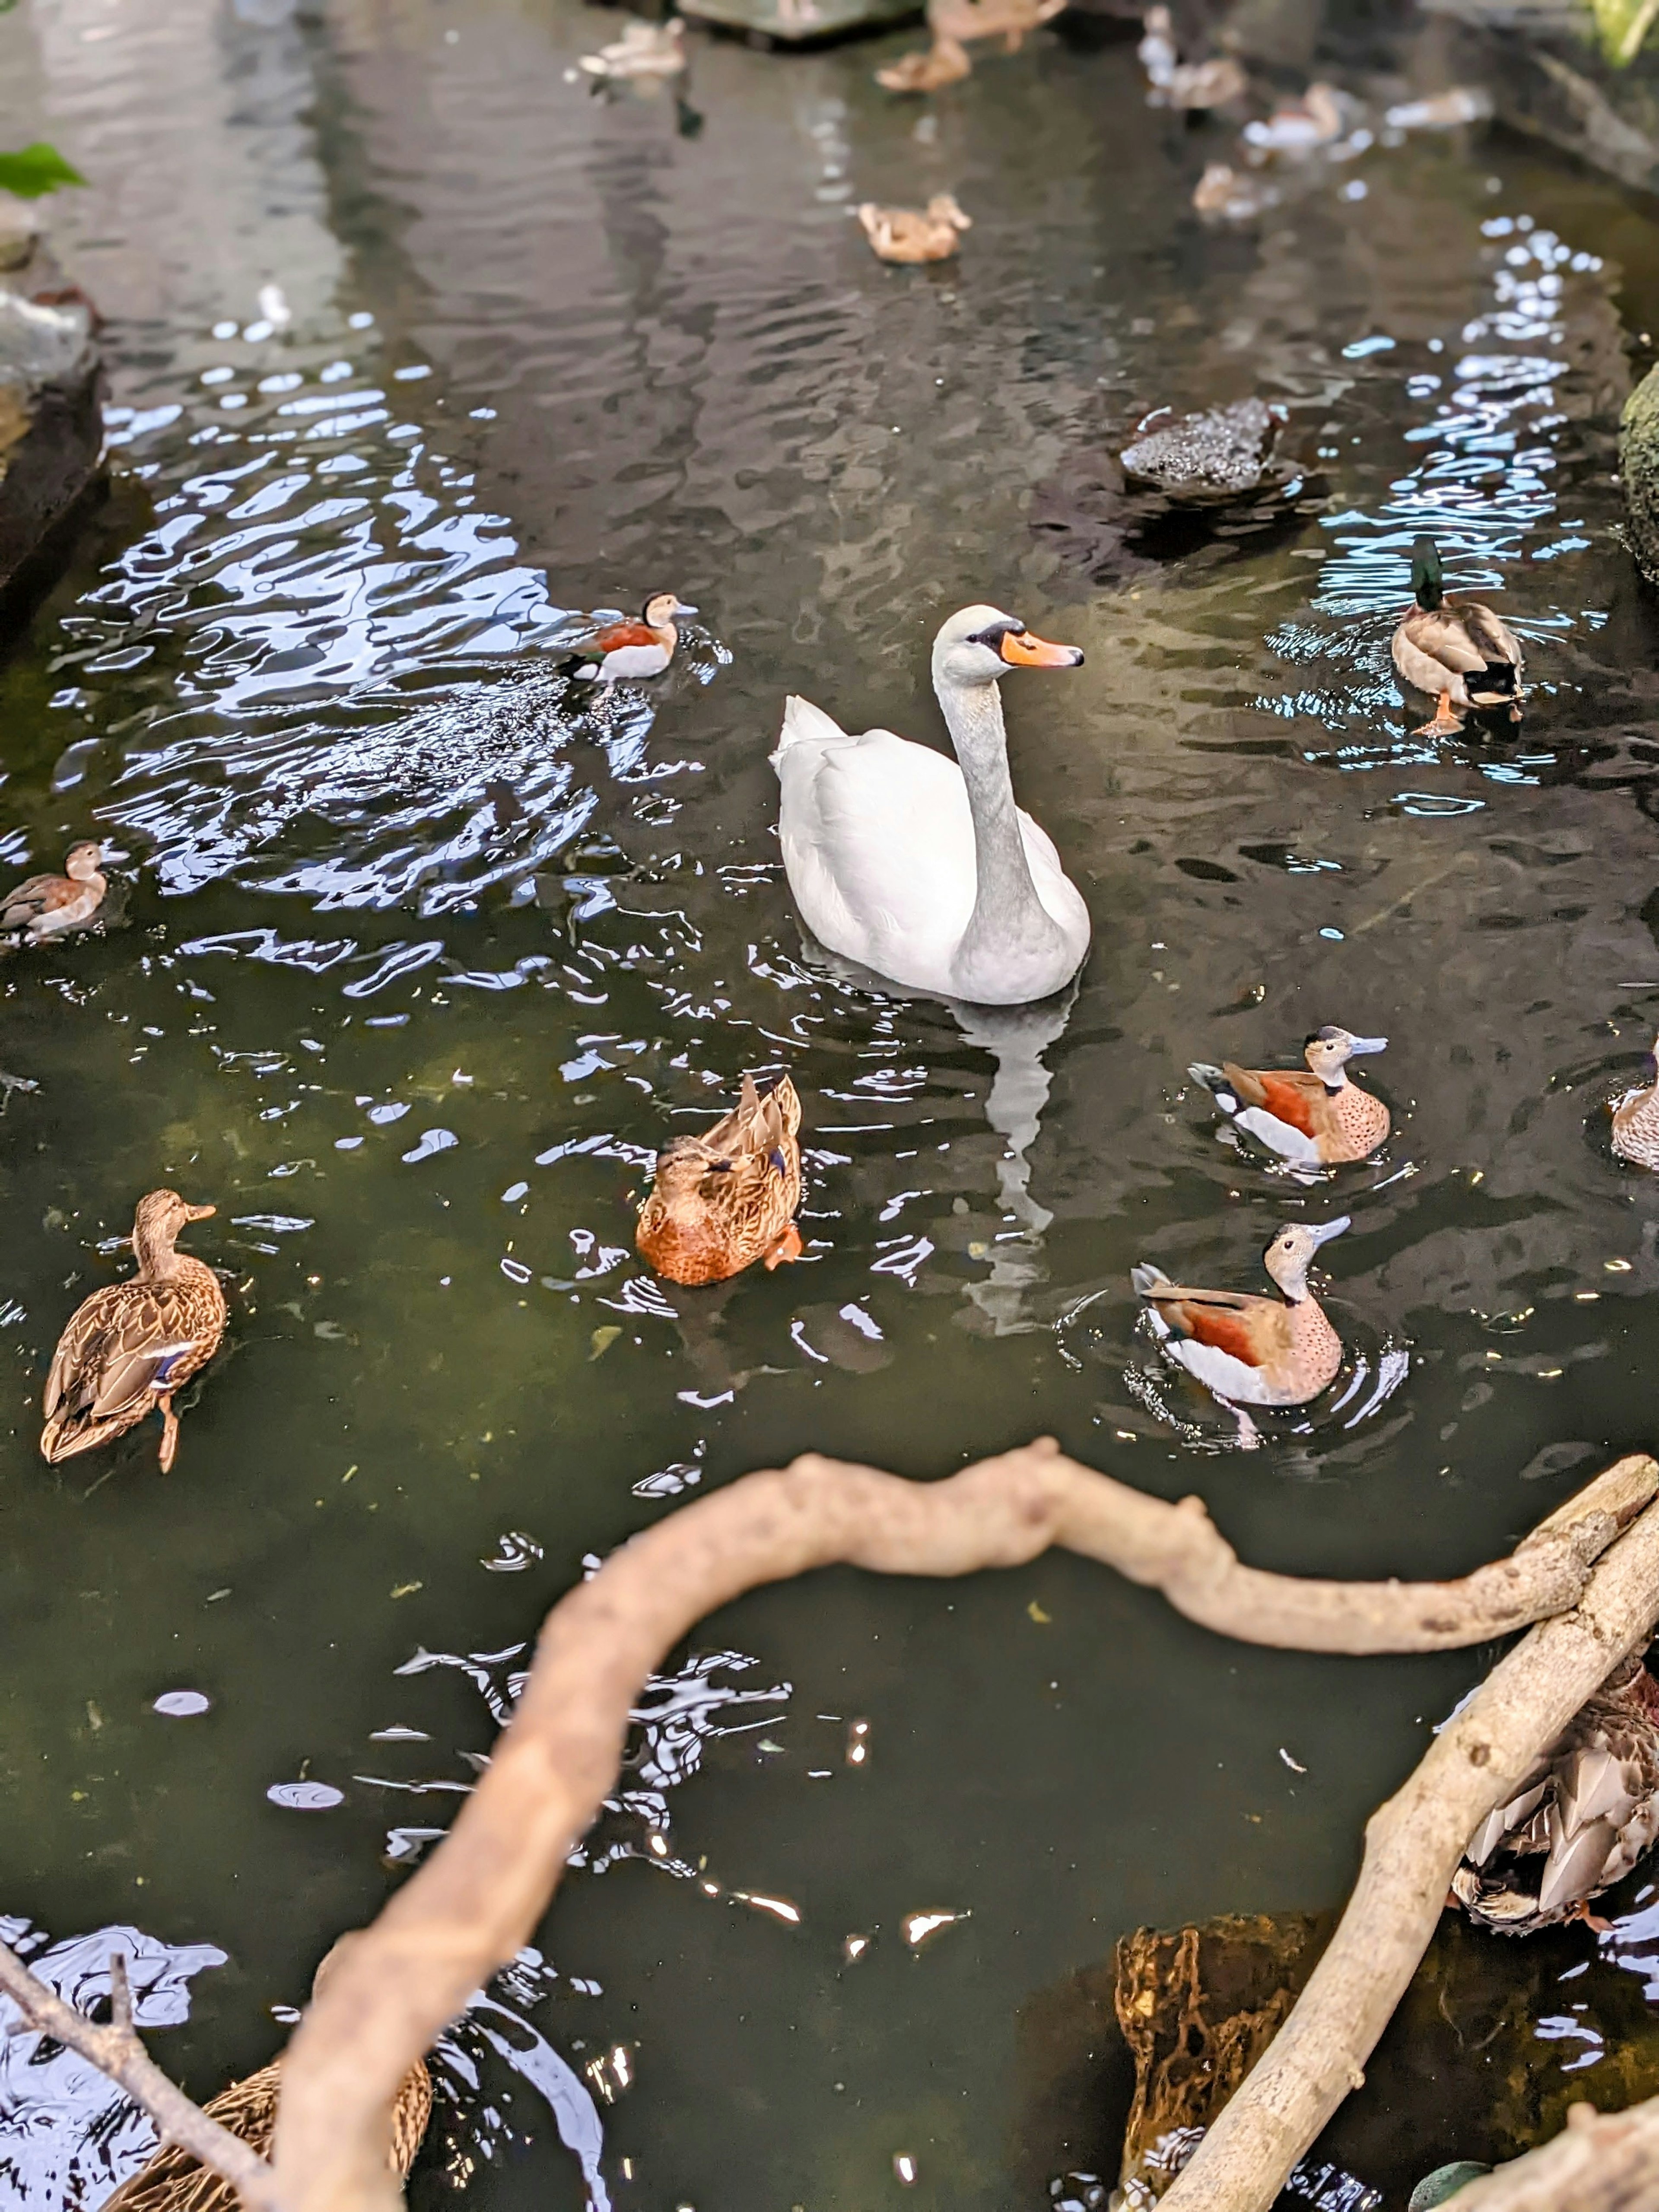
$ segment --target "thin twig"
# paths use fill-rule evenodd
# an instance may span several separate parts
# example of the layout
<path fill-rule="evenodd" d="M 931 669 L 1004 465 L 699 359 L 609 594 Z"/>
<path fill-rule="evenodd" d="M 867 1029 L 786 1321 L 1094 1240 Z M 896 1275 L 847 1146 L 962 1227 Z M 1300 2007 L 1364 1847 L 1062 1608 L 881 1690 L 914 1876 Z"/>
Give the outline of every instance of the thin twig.
<path fill-rule="evenodd" d="M 111 1958 L 112 2023 L 99 2026 L 65 2003 L 5 1944 L 0 1942 L 0 1989 L 14 2001 L 30 2027 L 66 2045 L 110 2077 L 154 2118 L 165 2141 L 178 2145 L 233 2185 L 248 2212 L 279 2212 L 276 2184 L 271 2167 L 245 2142 L 205 2114 L 150 2059 L 132 2024 L 131 1990 L 125 1956 Z"/>
<path fill-rule="evenodd" d="M 1595 1559 L 1659 1493 L 1659 1464 L 1643 1455 L 1619 1462 L 1540 1526 L 1513 1555 L 1455 1583 L 1416 1585 L 1304 1581 L 1243 1567 L 1195 1498 L 1171 1506 L 1079 1465 L 1045 1441 L 926 1484 L 808 1455 L 784 1471 L 752 1474 L 666 1518 L 626 1545 L 548 1616 L 523 1693 L 479 1785 L 442 1844 L 360 1937 L 309 2011 L 286 2052 L 274 2160 L 291 2212 L 392 2212 L 399 2198 L 384 2154 L 388 2113 L 404 2074 L 488 1978 L 532 1937 L 575 1844 L 615 1782 L 631 1707 L 649 1673 L 706 1614 L 750 1589 L 839 1562 L 887 1573 L 948 1577 L 1030 1561 L 1053 1542 L 1111 1565 L 1209 1628 L 1258 1644 L 1330 1652 L 1439 1650 L 1476 1644 L 1577 1603 Z M 1614 1650 L 1565 1706 L 1546 1700 L 1526 1739 L 1547 1741 L 1614 1663 Z M 1494 1787 L 1520 1754 L 1508 1741 L 1489 1778 Z M 1459 1814 L 1453 1860 L 1480 1815 Z M 1466 1726 L 1443 1738 L 1462 1750 L 1474 1739 Z M 1659 1538 L 1659 1513 L 1639 1524 Z"/>

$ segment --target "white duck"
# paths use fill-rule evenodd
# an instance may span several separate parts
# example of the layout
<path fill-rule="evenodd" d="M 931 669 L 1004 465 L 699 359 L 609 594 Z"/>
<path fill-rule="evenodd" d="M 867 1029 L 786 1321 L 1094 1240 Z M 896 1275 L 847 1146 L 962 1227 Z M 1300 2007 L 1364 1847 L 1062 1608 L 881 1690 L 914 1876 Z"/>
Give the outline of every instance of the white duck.
<path fill-rule="evenodd" d="M 934 640 L 932 680 L 959 762 L 880 728 L 850 736 L 817 706 L 790 696 L 773 763 L 781 784 L 780 832 L 788 881 L 805 922 L 824 946 L 906 988 L 982 1006 L 1025 1005 L 1060 991 L 1083 963 L 1091 934 L 1088 911 L 1048 836 L 1014 801 L 998 681 L 1012 668 L 1076 667 L 1083 652 L 1036 638 L 1018 618 L 981 604 L 951 616 Z"/>

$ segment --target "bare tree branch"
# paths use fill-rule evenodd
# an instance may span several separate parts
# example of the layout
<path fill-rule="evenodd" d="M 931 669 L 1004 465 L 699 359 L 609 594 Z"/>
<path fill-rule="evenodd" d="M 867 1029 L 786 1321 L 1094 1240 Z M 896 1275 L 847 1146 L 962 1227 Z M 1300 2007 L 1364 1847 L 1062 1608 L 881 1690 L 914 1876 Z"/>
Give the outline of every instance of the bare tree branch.
<path fill-rule="evenodd" d="M 150 2059 L 132 2024 L 131 1991 L 125 1956 L 111 1957 L 112 2023 L 97 2025 L 64 2002 L 7 1946 L 0 1942 L 0 1989 L 13 2000 L 30 2026 L 70 2048 L 108 2075 L 155 2119 L 165 2140 L 182 2148 L 234 2185 L 248 2212 L 277 2212 L 278 2197 L 272 2168 L 243 2142 L 206 2115 Z"/>
<path fill-rule="evenodd" d="M 1659 2097 L 1620 2112 L 1601 2117 L 1588 2103 L 1573 2106 L 1565 2131 L 1547 2143 L 1457 2192 L 1458 2212 L 1648 2212 L 1659 2200 Z"/>
<path fill-rule="evenodd" d="M 287 2051 L 274 2157 L 287 2212 L 393 2212 L 398 2191 L 384 2162 L 387 2116 L 402 2076 L 490 1975 L 532 1935 L 574 1847 L 616 1780 L 630 1709 L 649 1674 L 705 1614 L 753 1588 L 842 1561 L 889 1573 L 948 1577 L 1030 1561 L 1054 1542 L 1112 1565 L 1215 1632 L 1261 1644 L 1330 1652 L 1426 1650 L 1475 1644 L 1577 1603 L 1554 1668 L 1506 1660 L 1478 1706 L 1441 1740 L 1439 1767 L 1462 1785 L 1441 1799 L 1414 1780 L 1375 1820 L 1362 1891 L 1406 1913 L 1407 1949 L 1425 1912 L 1424 1942 L 1456 1856 L 1479 1820 L 1605 1675 L 1636 1632 L 1604 1617 L 1608 1598 L 1659 1546 L 1659 1513 L 1642 1519 L 1585 1591 L 1589 1565 L 1659 1492 L 1659 1465 L 1640 1455 L 1618 1462 L 1539 1527 L 1514 1555 L 1456 1582 L 1423 1585 L 1306 1581 L 1243 1568 L 1196 1498 L 1172 1507 L 1079 1465 L 1046 1440 L 927 1484 L 807 1455 L 783 1471 L 755 1474 L 671 1516 L 625 1546 L 549 1614 L 514 1717 L 447 1838 L 353 1946 Z M 1419 1816 L 1429 1824 L 1437 1887 L 1430 1900 L 1406 1830 Z M 1299 2139 L 1279 2179 L 1315 2131 L 1316 2093 L 1273 2144 Z M 1410 1972 L 1397 1983 L 1385 1972 L 1379 2031 Z M 1659 1559 L 1642 1584 L 1659 1595 Z M 1230 2196 L 1228 2209 L 1272 2200 Z M 1343 2071 L 1333 2105 L 1358 2070 Z"/>
<path fill-rule="evenodd" d="M 1466 1707 L 1444 1728 L 1403 1787 L 1370 1817 L 1360 1877 L 1338 1929 L 1279 2033 L 1204 2136 L 1193 2159 L 1162 2200 L 1167 2212 L 1268 2212 L 1289 2173 L 1349 2091 L 1363 2084 L 1363 2067 L 1421 1960 L 1446 1900 L 1450 1877 L 1472 1833 L 1513 1791 L 1546 1747 L 1623 1658 L 1649 1638 L 1659 1617 L 1659 1506 L 1647 1510 L 1595 1569 L 1575 1609 L 1539 1625 L 1497 1665 Z"/>

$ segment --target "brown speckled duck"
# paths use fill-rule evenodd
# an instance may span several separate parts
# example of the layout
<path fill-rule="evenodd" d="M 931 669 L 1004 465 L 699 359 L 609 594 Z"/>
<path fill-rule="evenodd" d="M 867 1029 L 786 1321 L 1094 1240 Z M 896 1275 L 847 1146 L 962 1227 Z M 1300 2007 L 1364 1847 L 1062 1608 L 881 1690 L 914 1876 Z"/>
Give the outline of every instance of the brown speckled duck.
<path fill-rule="evenodd" d="M 761 1259 L 769 1269 L 799 1257 L 804 1247 L 793 1219 L 801 1200 L 800 1102 L 787 1074 L 764 1095 L 759 1092 L 751 1075 L 744 1074 L 739 1104 L 702 1137 L 680 1136 L 658 1156 L 654 1185 L 640 1213 L 635 1240 L 641 1253 L 659 1273 L 682 1285 L 696 1286 L 730 1278 Z"/>
<path fill-rule="evenodd" d="M 1421 534 L 1413 542 L 1413 579 L 1414 602 L 1394 632 L 1391 650 L 1396 669 L 1407 683 L 1437 700 L 1436 716 L 1413 734 L 1436 737 L 1460 733 L 1468 713 L 1504 711 L 1512 723 L 1521 720 L 1524 656 L 1520 642 L 1498 615 L 1478 600 L 1445 598 L 1440 555 L 1433 538 Z"/>
<path fill-rule="evenodd" d="M 69 848 L 64 875 L 44 873 L 31 877 L 0 897 L 0 936 L 16 945 L 38 943 L 87 924 L 95 916 L 107 893 L 107 882 L 101 870 L 106 854 L 100 842 L 87 840 Z"/>
<path fill-rule="evenodd" d="M 178 2146 L 165 2145 L 134 2175 L 103 2202 L 102 2212 L 241 2212 L 242 2201 L 232 2185 Z M 203 2107 L 208 2115 L 268 2159 L 274 2137 L 280 2091 L 280 2059 L 216 2094 Z M 388 2165 L 406 2179 L 429 2124 L 434 2094 L 426 2064 L 418 2062 L 404 2081 L 393 2108 Z M 313 1996 L 320 1990 L 340 1952 L 337 1944 L 319 1964 L 313 1982 Z"/>
<path fill-rule="evenodd" d="M 1282 1301 L 1267 1296 L 1195 1289 L 1176 1285 L 1156 1267 L 1144 1263 L 1131 1270 L 1133 1288 L 1147 1302 L 1166 1356 L 1229 1406 L 1298 1406 L 1318 1395 L 1336 1377 L 1343 1357 L 1341 1340 L 1308 1288 L 1307 1270 L 1317 1249 L 1350 1226 L 1346 1215 L 1323 1224 L 1296 1224 L 1282 1228 L 1263 1255 L 1266 1270 L 1285 1294 Z"/>
<path fill-rule="evenodd" d="M 1588 1911 L 1589 1900 L 1626 1875 L 1659 1835 L 1659 1683 L 1638 1659 L 1624 1662 L 1577 1715 L 1507 1802 L 1492 1813 L 1472 1838 L 1452 1881 L 1452 1899 L 1482 1924 L 1504 1934 L 1523 1934 L 1574 1917 L 1601 1926 Z"/>
<path fill-rule="evenodd" d="M 159 1407 L 164 1419 L 158 1460 L 162 1472 L 170 1470 L 177 1448 L 178 1421 L 172 1407 L 173 1395 L 213 1357 L 224 1332 L 228 1311 L 218 1279 L 209 1266 L 174 1249 L 176 1237 L 189 1222 L 213 1216 L 213 1205 L 191 1206 L 169 1189 L 146 1194 L 137 1208 L 132 1242 L 139 1268 L 134 1278 L 98 1290 L 81 1304 L 60 1338 L 46 1387 L 41 1451 L 49 1462 L 58 1462 L 118 1437 Z"/>
<path fill-rule="evenodd" d="M 1650 1170 L 1659 1170 L 1659 1081 L 1632 1089 L 1608 1103 L 1613 1120 L 1612 1147 L 1619 1156 Z M 1659 1062 L 1659 1043 L 1655 1044 L 1655 1059 Z"/>
<path fill-rule="evenodd" d="M 882 207 L 873 203 L 862 203 L 855 211 L 874 252 L 880 258 L 891 263 L 918 264 L 949 258 L 957 252 L 960 233 L 971 227 L 971 221 L 949 193 L 934 194 L 925 210 Z"/>
<path fill-rule="evenodd" d="M 1304 1046 L 1305 1069 L 1250 1070 L 1233 1065 L 1192 1064 L 1188 1075 L 1211 1091 L 1221 1109 L 1282 1158 L 1297 1165 L 1331 1164 L 1364 1159 L 1376 1150 L 1389 1134 L 1390 1114 L 1382 1101 L 1349 1080 L 1346 1070 L 1351 1057 L 1379 1053 L 1387 1048 L 1387 1037 L 1358 1036 L 1336 1025 L 1326 1025 L 1309 1036 Z"/>

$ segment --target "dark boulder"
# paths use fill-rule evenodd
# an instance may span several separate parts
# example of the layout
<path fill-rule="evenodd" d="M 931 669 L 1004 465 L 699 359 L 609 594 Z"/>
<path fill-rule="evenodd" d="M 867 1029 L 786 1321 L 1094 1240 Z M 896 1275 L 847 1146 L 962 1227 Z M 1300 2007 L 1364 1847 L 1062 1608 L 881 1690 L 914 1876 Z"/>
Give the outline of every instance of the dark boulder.
<path fill-rule="evenodd" d="M 39 240 L 32 210 L 0 195 L 0 617 L 33 588 L 63 544 L 74 515 L 103 475 L 102 392 L 94 310 L 75 288 L 69 285 Z"/>

